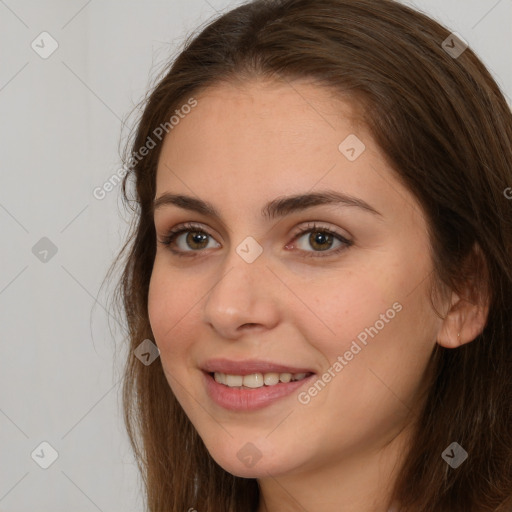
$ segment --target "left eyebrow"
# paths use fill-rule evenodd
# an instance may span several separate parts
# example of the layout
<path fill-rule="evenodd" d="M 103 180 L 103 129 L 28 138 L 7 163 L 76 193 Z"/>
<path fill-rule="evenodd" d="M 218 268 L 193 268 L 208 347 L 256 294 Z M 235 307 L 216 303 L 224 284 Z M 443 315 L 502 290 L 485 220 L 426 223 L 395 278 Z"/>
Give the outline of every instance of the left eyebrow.
<path fill-rule="evenodd" d="M 270 201 L 262 208 L 261 215 L 265 218 L 269 220 L 320 205 L 336 205 L 357 207 L 367 212 L 382 218 L 382 214 L 362 199 L 336 191 L 329 190 L 319 192 L 302 194 L 280 197 Z M 194 211 L 206 216 L 211 216 L 222 222 L 222 217 L 218 210 L 210 203 L 193 197 L 179 194 L 165 193 L 154 200 L 152 208 L 154 216 L 155 211 L 166 205 L 173 205 L 187 210 Z"/>

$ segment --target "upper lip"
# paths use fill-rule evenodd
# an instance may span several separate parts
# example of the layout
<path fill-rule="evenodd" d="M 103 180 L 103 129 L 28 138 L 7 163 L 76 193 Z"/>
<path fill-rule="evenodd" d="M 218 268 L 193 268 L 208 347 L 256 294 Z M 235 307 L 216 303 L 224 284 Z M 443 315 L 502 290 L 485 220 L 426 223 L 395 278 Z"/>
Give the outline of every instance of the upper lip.
<path fill-rule="evenodd" d="M 304 367 L 296 367 L 288 365 L 253 359 L 236 361 L 222 358 L 217 358 L 206 361 L 201 368 L 208 373 L 215 372 L 236 375 L 246 375 L 254 373 L 304 373 L 314 373 L 311 369 Z"/>

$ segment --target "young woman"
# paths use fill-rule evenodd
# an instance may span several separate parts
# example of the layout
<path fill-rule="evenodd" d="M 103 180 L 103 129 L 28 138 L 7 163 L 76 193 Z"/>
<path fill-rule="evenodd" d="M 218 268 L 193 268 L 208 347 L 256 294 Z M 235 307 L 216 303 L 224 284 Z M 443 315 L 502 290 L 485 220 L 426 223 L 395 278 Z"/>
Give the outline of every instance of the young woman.
<path fill-rule="evenodd" d="M 503 512 L 512 510 L 512 112 L 494 79 L 463 40 L 430 18 L 392 0 L 255 0 L 227 12 L 192 37 L 148 97 L 126 160 L 130 170 L 123 184 L 124 200 L 137 202 L 132 232 L 121 253 L 124 272 L 118 287 L 130 334 L 124 389 L 125 423 L 144 478 L 148 511 L 157 512 L 388 512 Z"/>

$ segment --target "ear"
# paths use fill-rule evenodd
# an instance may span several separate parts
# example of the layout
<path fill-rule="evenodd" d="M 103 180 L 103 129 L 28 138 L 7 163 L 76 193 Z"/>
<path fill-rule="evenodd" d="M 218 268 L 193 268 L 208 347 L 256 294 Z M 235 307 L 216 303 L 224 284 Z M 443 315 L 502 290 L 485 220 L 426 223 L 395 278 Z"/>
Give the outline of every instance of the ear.
<path fill-rule="evenodd" d="M 437 343 L 446 348 L 456 348 L 475 339 L 483 330 L 487 321 L 489 309 L 488 271 L 485 258 L 479 246 L 476 243 L 464 266 L 467 270 L 467 279 L 463 286 L 461 294 L 451 292 L 451 304 L 437 334 Z"/>

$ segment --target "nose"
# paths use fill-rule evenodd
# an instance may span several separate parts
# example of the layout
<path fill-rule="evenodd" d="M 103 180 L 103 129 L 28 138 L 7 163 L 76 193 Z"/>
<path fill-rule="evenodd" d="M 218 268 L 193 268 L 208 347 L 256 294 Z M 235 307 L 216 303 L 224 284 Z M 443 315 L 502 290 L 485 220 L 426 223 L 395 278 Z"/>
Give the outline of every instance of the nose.
<path fill-rule="evenodd" d="M 234 250 L 223 266 L 218 278 L 203 301 L 202 320 L 223 339 L 236 339 L 243 335 L 247 330 L 263 331 L 274 328 L 279 320 L 279 307 L 276 290 L 280 282 L 268 268 L 263 254 L 250 264 L 245 261 Z"/>

